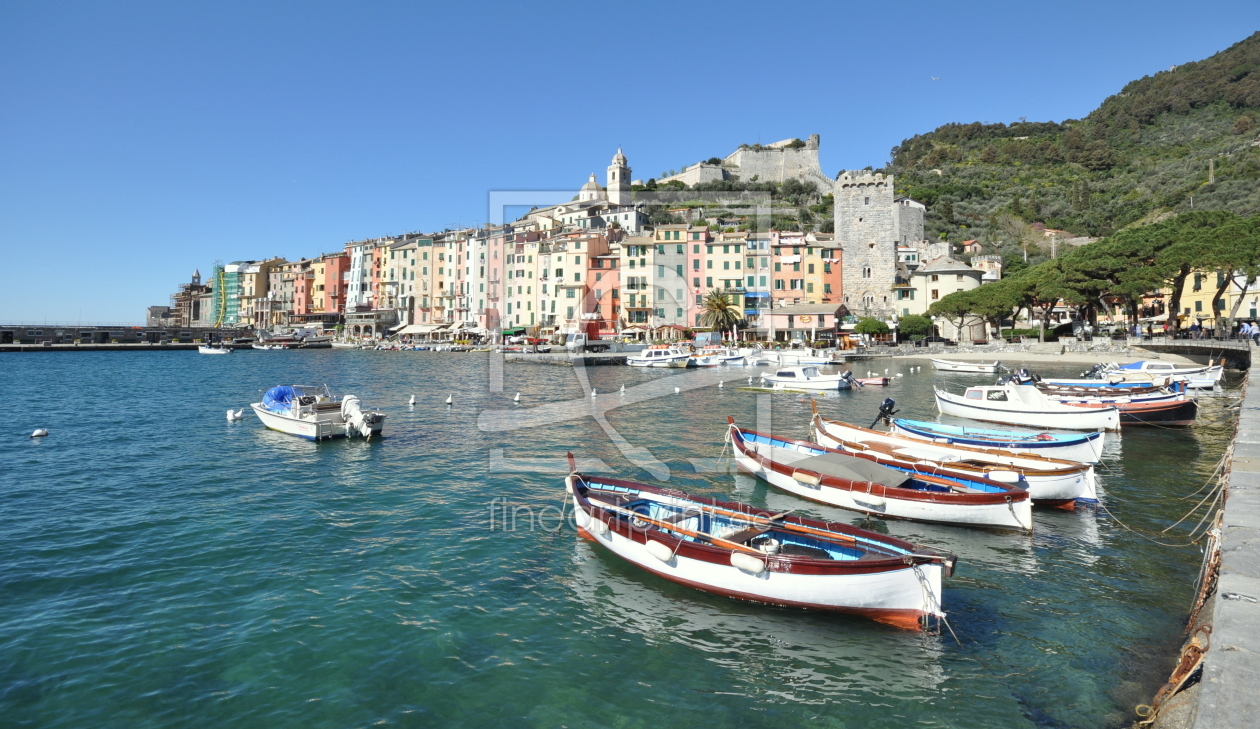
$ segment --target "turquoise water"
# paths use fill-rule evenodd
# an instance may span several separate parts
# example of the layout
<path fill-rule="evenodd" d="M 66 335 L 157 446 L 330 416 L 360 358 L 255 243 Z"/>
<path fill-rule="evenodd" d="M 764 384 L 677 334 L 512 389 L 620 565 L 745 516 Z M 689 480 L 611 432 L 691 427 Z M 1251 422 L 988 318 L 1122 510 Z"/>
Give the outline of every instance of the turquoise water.
<path fill-rule="evenodd" d="M 1201 554 L 1196 548 L 1157 546 L 1125 530 L 1102 511 L 1036 511 L 1034 536 L 876 520 L 871 528 L 960 554 L 958 575 L 945 583 L 944 604 L 958 638 L 903 632 L 861 619 L 737 603 L 674 586 L 620 562 L 556 523 L 565 451 L 631 479 L 653 480 L 616 446 L 647 449 L 679 488 L 857 524 L 859 516 L 799 501 L 749 477 L 727 473 L 720 457 L 726 414 L 750 428 L 770 417 L 775 433 L 804 436 L 810 407 L 800 397 L 739 391 L 742 372 L 703 373 L 727 384 L 673 393 L 675 371 L 506 365 L 498 393 L 486 355 L 323 350 L 205 357 L 190 352 L 6 355 L 7 434 L 0 444 L 0 725 L 25 727 L 530 726 L 1104 727 L 1124 725 L 1170 670 Z M 1109 508 L 1133 528 L 1156 532 L 1180 517 L 1226 447 L 1234 423 L 1225 400 L 1210 400 L 1194 430 L 1127 431 L 1111 451 L 1101 480 Z M 312 443 L 263 429 L 254 418 L 229 425 L 224 410 L 257 401 L 260 388 L 291 383 L 328 383 L 388 412 L 384 439 Z M 925 361 L 855 365 L 904 373 L 889 389 L 844 393 L 821 401 L 824 415 L 868 424 L 883 396 L 896 397 L 906 417 L 935 418 L 930 383 L 978 381 L 932 374 Z M 588 376 L 603 405 L 646 382 L 661 395 L 606 411 L 608 430 L 582 414 L 589 401 L 578 376 Z M 1076 374 L 1081 365 L 1036 368 L 1045 374 Z M 51 429 L 48 439 L 26 438 L 37 426 Z"/>

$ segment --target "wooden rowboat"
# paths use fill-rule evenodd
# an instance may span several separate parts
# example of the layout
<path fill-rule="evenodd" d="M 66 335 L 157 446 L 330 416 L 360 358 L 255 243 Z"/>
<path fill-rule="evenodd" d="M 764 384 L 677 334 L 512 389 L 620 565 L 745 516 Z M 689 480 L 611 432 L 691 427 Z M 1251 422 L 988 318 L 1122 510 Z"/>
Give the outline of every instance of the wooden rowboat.
<path fill-rule="evenodd" d="M 860 512 L 893 518 L 1028 531 L 1032 530 L 1031 504 L 1028 492 L 1016 485 L 979 477 L 935 475 L 894 469 L 807 441 L 789 439 L 741 429 L 727 417 L 737 463 L 741 469 L 760 477 L 779 489 L 810 500 Z"/>
<path fill-rule="evenodd" d="M 573 495 L 575 518 L 580 534 L 625 560 L 669 581 L 726 597 L 774 605 L 852 613 L 906 629 L 921 629 L 944 617 L 941 601 L 941 579 L 952 574 L 956 558 L 927 550 L 905 541 L 850 526 L 770 513 L 739 503 L 726 502 L 624 480 L 572 472 L 566 479 L 566 490 Z"/>
<path fill-rule="evenodd" d="M 812 424 L 814 441 L 821 445 L 899 469 L 947 476 L 955 474 L 1013 483 L 1027 489 L 1034 503 L 1069 510 L 1074 509 L 1077 501 L 1097 502 L 1096 484 L 1092 466 L 1076 462 L 1012 453 L 995 453 L 981 449 L 926 443 L 841 422 L 823 419 L 815 409 Z"/>

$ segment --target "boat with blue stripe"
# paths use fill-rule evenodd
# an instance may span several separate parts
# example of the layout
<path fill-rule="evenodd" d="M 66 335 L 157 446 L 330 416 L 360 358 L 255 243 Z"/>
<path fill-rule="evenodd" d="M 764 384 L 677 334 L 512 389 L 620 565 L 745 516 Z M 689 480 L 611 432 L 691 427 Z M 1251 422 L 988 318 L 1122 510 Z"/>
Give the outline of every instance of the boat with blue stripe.
<path fill-rule="evenodd" d="M 950 444 L 954 443 L 971 446 L 997 448 L 1019 452 L 1026 452 L 1086 463 L 1098 463 L 1106 439 L 1103 431 L 1084 433 L 1058 433 L 1027 431 L 998 430 L 896 418 L 891 420 L 891 426 L 894 432 L 926 441 Z"/>

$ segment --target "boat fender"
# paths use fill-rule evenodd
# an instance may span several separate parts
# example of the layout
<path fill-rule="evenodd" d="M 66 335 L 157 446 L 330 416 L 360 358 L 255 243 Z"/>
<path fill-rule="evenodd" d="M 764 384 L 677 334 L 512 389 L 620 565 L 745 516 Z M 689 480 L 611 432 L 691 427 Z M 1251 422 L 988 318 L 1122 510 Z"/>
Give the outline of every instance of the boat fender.
<path fill-rule="evenodd" d="M 600 536 L 606 535 L 610 529 L 605 522 L 597 518 L 591 518 L 590 531 L 591 531 Z"/>
<path fill-rule="evenodd" d="M 582 528 L 586 528 L 592 523 L 592 517 L 584 511 L 580 509 L 575 509 L 574 514 L 575 521 L 578 527 Z"/>
<path fill-rule="evenodd" d="M 954 574 L 958 559 L 956 554 L 950 553 L 942 561 L 944 577 L 948 578 L 953 576 Z"/>
<path fill-rule="evenodd" d="M 571 475 L 565 477 L 565 489 L 567 493 L 572 494 L 574 493 L 574 488 L 573 481 L 574 477 Z"/>
<path fill-rule="evenodd" d="M 674 556 L 674 550 L 668 546 L 656 540 L 647 540 L 646 545 L 646 550 L 650 555 L 663 562 L 668 562 L 672 560 Z"/>
<path fill-rule="evenodd" d="M 1117 399 L 1113 402 L 1121 404 L 1127 404 L 1132 402 L 1132 399 L 1128 397 L 1122 397 Z"/>
<path fill-rule="evenodd" d="M 806 471 L 798 471 L 793 472 L 792 477 L 795 481 L 813 486 L 818 486 L 821 480 L 819 474 Z"/>
<path fill-rule="evenodd" d="M 987 473 L 986 478 L 1003 483 L 1014 484 L 1019 482 L 1022 478 L 1021 474 L 1017 472 L 1008 470 L 995 470 Z"/>
<path fill-rule="evenodd" d="M 766 565 L 765 561 L 757 557 L 741 552 L 733 552 L 730 557 L 730 561 L 731 565 L 742 571 L 755 575 L 763 573 L 766 569 Z"/>
<path fill-rule="evenodd" d="M 932 438 L 932 442 L 937 443 L 946 444 L 950 444 L 953 442 L 952 439 L 945 437 Z"/>

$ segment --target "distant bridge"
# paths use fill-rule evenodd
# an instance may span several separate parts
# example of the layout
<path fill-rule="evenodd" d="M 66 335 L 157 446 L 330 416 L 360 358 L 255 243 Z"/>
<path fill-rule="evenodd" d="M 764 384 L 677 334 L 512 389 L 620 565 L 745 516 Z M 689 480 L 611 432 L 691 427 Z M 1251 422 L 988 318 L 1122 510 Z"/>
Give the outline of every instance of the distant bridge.
<path fill-rule="evenodd" d="M 1153 341 L 1139 343 L 1130 339 L 1132 346 L 1154 352 L 1177 354 L 1194 358 L 1198 361 L 1220 364 L 1223 358 L 1228 369 L 1249 369 L 1253 345 L 1246 340 L 1184 339 L 1162 339 L 1157 338 Z"/>

